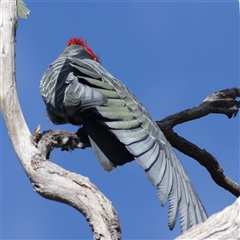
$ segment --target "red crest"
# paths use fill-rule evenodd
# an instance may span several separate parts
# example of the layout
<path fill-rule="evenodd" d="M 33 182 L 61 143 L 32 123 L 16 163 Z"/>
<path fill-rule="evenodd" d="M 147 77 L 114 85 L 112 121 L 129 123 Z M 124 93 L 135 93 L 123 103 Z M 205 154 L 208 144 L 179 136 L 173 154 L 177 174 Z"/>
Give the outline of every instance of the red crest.
<path fill-rule="evenodd" d="M 84 40 L 82 38 L 78 38 L 72 37 L 69 41 L 67 45 L 67 46 L 71 46 L 71 45 L 75 44 L 83 46 L 88 53 L 89 54 L 92 56 L 95 61 L 100 63 L 100 60 L 98 56 L 94 54 L 94 52 L 89 48 L 87 44 L 87 39 L 84 43 Z"/>

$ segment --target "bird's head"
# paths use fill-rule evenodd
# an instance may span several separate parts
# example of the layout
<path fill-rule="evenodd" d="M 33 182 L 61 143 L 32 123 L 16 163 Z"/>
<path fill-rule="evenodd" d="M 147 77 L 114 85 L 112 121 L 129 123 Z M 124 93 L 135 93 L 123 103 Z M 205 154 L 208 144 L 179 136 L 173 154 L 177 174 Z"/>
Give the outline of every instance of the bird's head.
<path fill-rule="evenodd" d="M 74 45 L 78 45 L 82 46 L 85 50 L 93 59 L 95 61 L 100 63 L 100 60 L 98 56 L 91 50 L 87 44 L 87 40 L 84 41 L 82 38 L 78 38 L 72 37 L 68 42 L 67 47 Z"/>

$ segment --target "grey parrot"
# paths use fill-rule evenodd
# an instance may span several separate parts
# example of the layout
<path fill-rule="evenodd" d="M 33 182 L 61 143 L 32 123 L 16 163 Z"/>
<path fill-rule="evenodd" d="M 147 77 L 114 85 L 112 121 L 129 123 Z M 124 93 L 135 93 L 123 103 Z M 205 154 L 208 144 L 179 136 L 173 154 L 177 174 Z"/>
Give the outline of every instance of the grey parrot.
<path fill-rule="evenodd" d="M 156 187 L 158 198 L 163 207 L 168 199 L 169 204 L 168 217 L 168 225 L 171 231 L 174 227 L 177 219 L 178 211 L 180 212 L 180 224 L 182 233 L 194 225 L 202 222 L 207 219 L 207 214 L 182 165 L 161 131 L 144 107 L 130 90 L 120 81 L 111 75 L 101 64 L 98 58 L 82 38 L 71 38 L 67 46 L 57 59 L 53 61 L 44 74 L 40 82 L 40 91 L 47 108 L 47 114 L 50 121 L 54 124 L 65 124 L 69 123 L 74 125 L 81 126 L 88 138 L 92 148 L 104 171 L 111 171 L 117 167 L 134 160 L 143 168 L 149 180 Z"/>

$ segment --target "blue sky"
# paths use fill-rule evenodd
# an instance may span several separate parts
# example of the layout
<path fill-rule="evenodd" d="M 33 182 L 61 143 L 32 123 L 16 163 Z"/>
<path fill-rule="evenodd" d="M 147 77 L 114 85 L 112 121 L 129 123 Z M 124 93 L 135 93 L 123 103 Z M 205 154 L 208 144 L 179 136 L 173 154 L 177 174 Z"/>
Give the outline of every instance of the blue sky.
<path fill-rule="evenodd" d="M 144 105 L 155 120 L 159 120 L 173 113 L 196 106 L 212 92 L 233 87 L 239 87 L 239 20 L 238 5 L 237 1 L 166 1 L 146 2 L 134 1 L 130 2 L 100 1 L 25 1 L 31 12 L 27 20 L 20 20 L 17 32 L 16 55 L 17 84 L 21 106 L 29 128 L 33 132 L 37 125 L 41 124 L 42 130 L 57 129 L 76 131 L 75 127 L 69 125 L 53 126 L 45 117 L 45 107 L 39 92 L 39 82 L 48 65 L 55 59 L 65 47 L 71 36 L 87 38 L 89 45 L 100 58 L 103 65 L 113 75 L 125 83 Z M 92 239 L 92 233 L 83 216 L 71 207 L 45 199 L 35 193 L 14 152 L 1 115 L 1 179 L 1 227 L 2 239 Z M 123 239 L 172 239 L 180 234 L 179 221 L 173 231 L 169 230 L 167 224 L 167 205 L 163 209 L 159 204 L 155 190 L 146 177 L 143 170 L 134 162 L 118 168 L 110 173 L 104 172 L 90 148 L 86 150 L 76 150 L 70 153 L 53 150 L 50 160 L 71 171 L 87 176 L 112 202 L 119 215 Z M 210 115 L 204 118 L 175 127 L 178 134 L 207 150 L 217 158 L 227 176 L 239 183 L 239 116 L 230 120 L 224 115 Z M 210 216 L 236 201 L 235 197 L 215 184 L 206 170 L 192 159 L 176 151 L 205 207 Z"/>

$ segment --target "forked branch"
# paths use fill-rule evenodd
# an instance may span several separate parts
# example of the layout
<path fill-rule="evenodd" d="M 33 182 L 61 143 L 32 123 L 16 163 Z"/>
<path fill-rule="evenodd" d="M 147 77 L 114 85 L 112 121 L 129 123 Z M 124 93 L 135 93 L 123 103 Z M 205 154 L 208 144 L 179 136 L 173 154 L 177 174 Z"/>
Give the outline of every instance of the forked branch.
<path fill-rule="evenodd" d="M 179 124 L 206 116 L 212 113 L 224 114 L 229 118 L 236 117 L 239 110 L 240 102 L 235 99 L 240 97 L 240 88 L 232 88 L 210 94 L 199 106 L 194 108 L 185 110 L 167 117 L 157 123 L 171 145 L 183 153 L 196 160 L 208 170 L 213 179 L 217 184 L 231 193 L 236 197 L 240 197 L 240 186 L 224 174 L 224 172 L 216 158 L 204 149 L 201 149 L 197 146 L 179 135 L 173 131 L 173 127 Z M 36 131 L 33 135 L 33 138 L 39 139 L 37 143 L 39 149 L 43 147 L 50 138 L 52 140 L 51 146 L 46 154 L 48 157 L 53 147 L 60 147 L 64 150 L 72 150 L 75 148 L 81 148 L 90 147 L 90 144 L 85 133 L 84 128 L 80 128 L 76 134 L 69 132 L 59 130 L 55 131 L 50 131 L 44 132 L 42 140 L 36 136 Z"/>
<path fill-rule="evenodd" d="M 111 203 L 94 185 L 90 183 L 89 179 L 78 174 L 72 173 L 51 162 L 46 160 L 49 156 L 53 148 L 60 147 L 64 150 L 72 150 L 76 148 L 81 148 L 90 147 L 83 128 L 81 128 L 76 134 L 63 131 L 49 131 L 41 134 L 39 129 L 31 136 L 22 113 L 17 94 L 15 76 L 15 49 L 14 45 L 17 23 L 17 10 L 15 1 L 10 1 L 0 0 L 0 49 L 1 53 L 0 84 L 0 106 L 9 135 L 15 151 L 25 171 L 28 176 L 35 191 L 45 198 L 65 203 L 73 207 L 82 213 L 86 218 L 94 233 L 94 239 L 121 239 L 121 233 L 120 226 L 117 214 Z M 198 118 L 205 116 L 210 113 L 220 113 L 225 114 L 229 117 L 236 116 L 238 112 L 239 103 L 236 99 L 239 95 L 239 88 L 234 88 L 214 93 L 206 98 L 200 106 L 196 108 L 190 109 L 163 119 L 158 124 L 172 145 L 181 151 L 197 160 L 208 169 L 213 178 L 218 184 L 234 194 L 235 196 L 239 196 L 239 186 L 224 175 L 222 170 L 216 159 L 204 150 L 199 149 L 198 147 L 177 135 L 172 129 L 175 125 Z M 17 118 L 17 122 L 12 120 Z"/>
<path fill-rule="evenodd" d="M 238 198 L 240 195 L 240 186 L 235 182 L 226 176 L 224 172 L 216 158 L 209 153 L 205 149 L 201 149 L 197 146 L 179 135 L 173 131 L 173 127 L 177 125 L 185 122 L 194 120 L 199 118 L 204 117 L 211 113 L 224 114 L 229 118 L 236 117 L 239 110 L 240 101 L 235 100 L 240 97 L 240 88 L 232 88 L 210 94 L 199 106 L 194 108 L 185 110 L 167 117 L 162 120 L 157 122 L 158 125 L 172 146 L 174 147 L 183 153 L 196 160 L 207 169 L 215 183 L 230 192 Z"/>
<path fill-rule="evenodd" d="M 55 141 L 49 139 L 38 149 L 33 143 L 37 142 L 41 136 L 38 128 L 36 132 L 38 134 L 36 139 L 32 138 L 25 120 L 20 106 L 16 87 L 15 72 L 15 40 L 17 24 L 17 10 L 16 1 L 12 1 L 0 0 L 0 55 L 0 107 L 7 127 L 8 133 L 15 151 L 35 191 L 45 198 L 65 203 L 73 207 L 79 211 L 85 216 L 88 223 L 91 227 L 94 234 L 94 239 L 100 240 L 109 239 L 121 239 L 120 223 L 116 212 L 111 203 L 86 177 L 70 172 L 51 162 L 46 160 L 47 155 L 50 151 L 60 138 L 65 144 L 68 142 L 74 146 L 75 137 L 71 135 L 71 141 L 58 133 Z M 77 147 L 84 147 L 80 143 Z"/>

